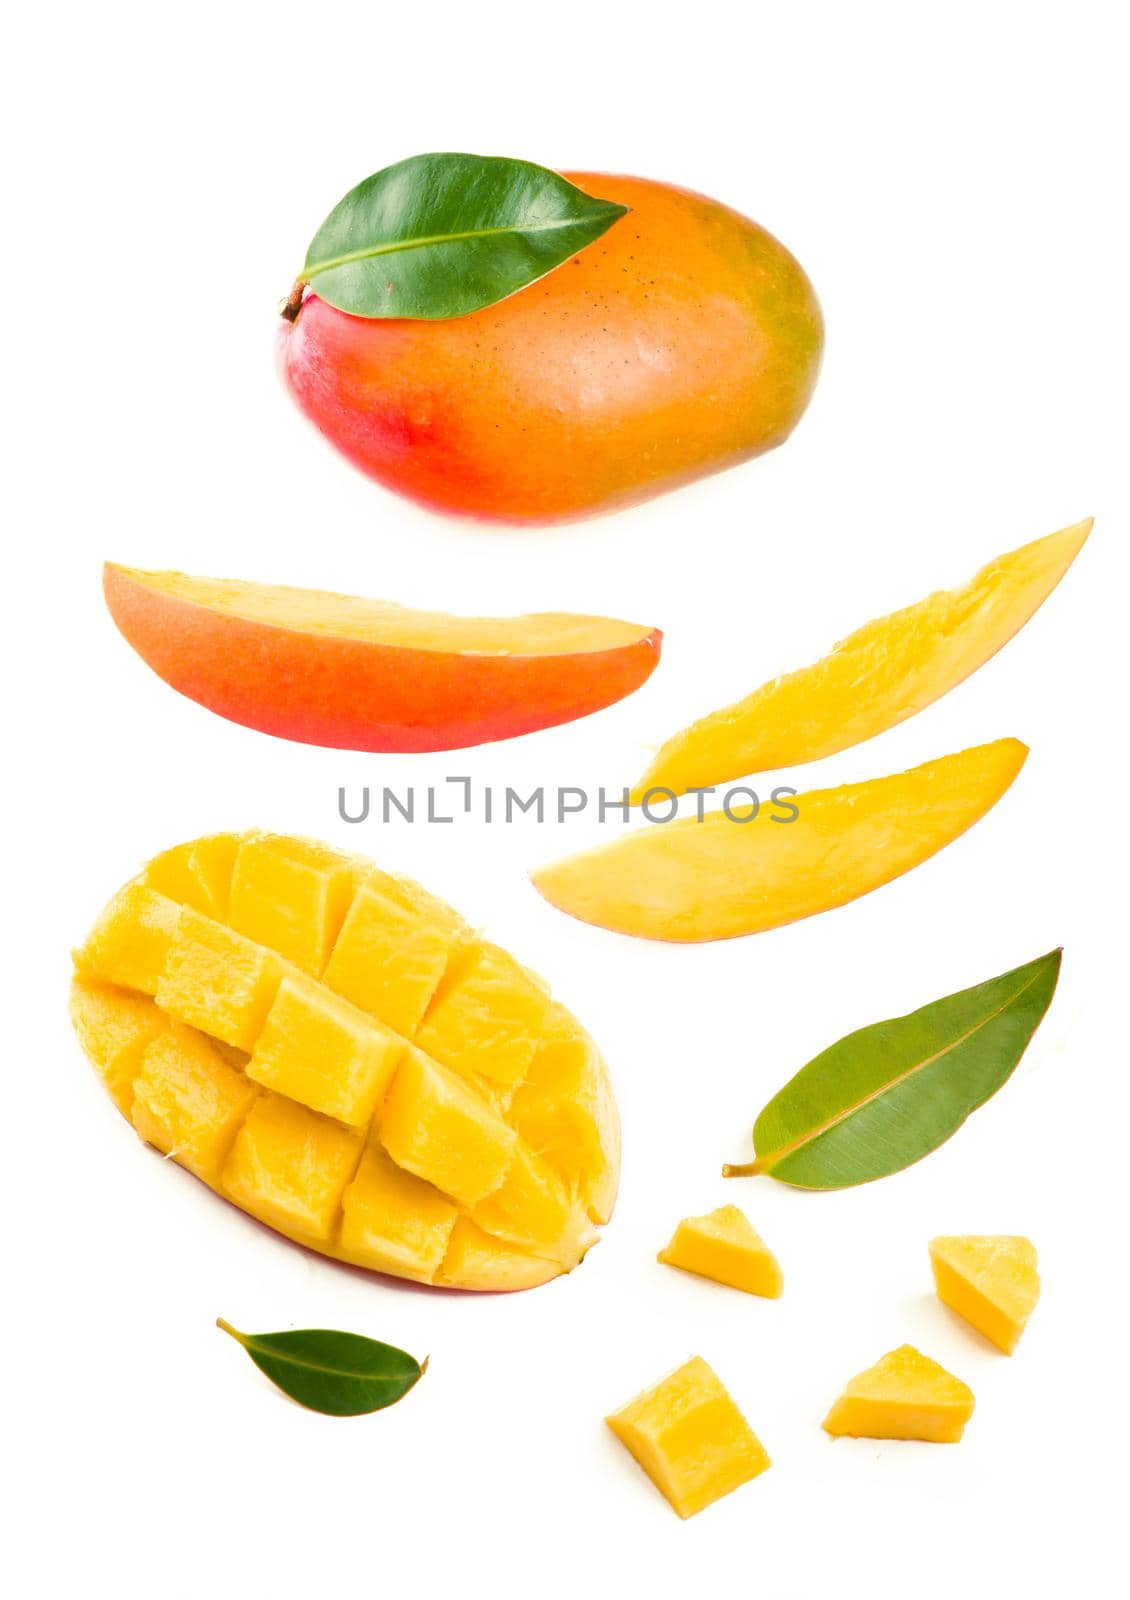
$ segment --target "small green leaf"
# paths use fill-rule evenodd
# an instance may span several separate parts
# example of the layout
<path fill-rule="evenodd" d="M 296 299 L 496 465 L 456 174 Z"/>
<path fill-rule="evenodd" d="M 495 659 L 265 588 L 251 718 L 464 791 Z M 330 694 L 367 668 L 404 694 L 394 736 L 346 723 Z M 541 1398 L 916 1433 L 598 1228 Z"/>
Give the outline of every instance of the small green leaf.
<path fill-rule="evenodd" d="M 216 1324 L 240 1344 L 263 1373 L 287 1395 L 305 1407 L 328 1415 L 345 1416 L 369 1413 L 394 1404 L 412 1388 L 426 1370 L 427 1362 L 421 1364 L 402 1350 L 357 1334 L 323 1329 L 296 1330 L 263 1334 L 243 1334 L 219 1317 Z"/>
<path fill-rule="evenodd" d="M 939 1146 L 1008 1080 L 1050 1004 L 1060 969 L 1061 951 L 1057 950 L 999 977 L 934 1002 L 907 1016 L 880 1022 L 842 1038 L 803 1067 L 763 1109 L 754 1126 L 755 1162 L 723 1168 L 723 1176 L 769 1175 L 801 1189 L 832 1189 L 868 1182 L 904 1169 Z"/>
<path fill-rule="evenodd" d="M 553 171 L 525 161 L 440 152 L 414 157 L 382 170 L 355 187 L 333 209 L 312 240 L 296 287 L 283 312 L 293 319 L 299 312 L 302 285 L 310 284 L 319 297 L 342 311 L 367 318 L 445 319 L 462 316 L 507 297 L 545 275 L 604 233 L 628 208 L 590 196 Z"/>

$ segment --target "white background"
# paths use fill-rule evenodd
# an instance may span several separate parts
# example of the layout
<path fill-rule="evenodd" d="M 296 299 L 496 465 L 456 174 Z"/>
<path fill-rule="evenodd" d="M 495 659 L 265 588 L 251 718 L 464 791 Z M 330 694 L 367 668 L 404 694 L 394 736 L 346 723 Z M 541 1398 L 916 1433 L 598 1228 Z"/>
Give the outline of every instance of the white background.
<path fill-rule="evenodd" d="M 755 1592 L 781 1599 L 1110 1592 L 1120 1560 L 1125 1415 L 1125 922 L 1126 294 L 1124 66 L 1115 5 L 415 5 L 38 6 L 7 33 L 5 364 L 10 400 L 9 752 L 5 928 L 12 941 L 5 1035 L 6 1337 L 2 1434 L 14 1461 L 6 1555 L 17 1596 L 197 1597 Z M 626 1126 L 622 1202 L 604 1241 L 576 1275 L 524 1296 L 474 1298 L 421 1290 L 326 1264 L 247 1220 L 133 1138 L 85 1065 L 64 1016 L 69 952 L 111 890 L 155 849 L 211 829 L 254 824 L 323 836 L 415 874 L 551 977 L 606 1049 Z M 497 532 L 428 515 L 359 477 L 300 419 L 273 372 L 274 313 L 323 214 L 354 181 L 401 156 L 448 147 L 649 175 L 703 189 L 757 218 L 796 251 L 820 291 L 829 330 L 824 378 L 796 437 L 774 455 L 630 513 L 552 532 Z M 635 943 L 572 923 L 538 899 L 525 870 L 593 836 L 592 825 L 349 827 L 337 819 L 337 789 L 473 775 L 477 783 L 622 784 L 681 722 L 816 656 L 857 623 L 967 576 L 990 556 L 1093 512 L 1097 532 L 1057 594 L 1006 652 L 946 700 L 894 732 L 797 775 L 802 787 L 878 775 L 1003 734 L 1032 745 L 1024 774 L 989 819 L 920 870 L 846 909 L 758 938 L 686 949 Z M 662 625 L 663 665 L 641 693 L 587 723 L 454 757 L 380 758 L 303 748 L 230 726 L 164 688 L 117 636 L 99 598 L 102 559 L 329 587 L 476 613 L 571 607 Z M 949 1145 L 906 1174 L 841 1195 L 721 1181 L 720 1161 L 748 1157 L 753 1115 L 789 1074 L 845 1031 L 994 975 L 1060 944 L 1066 949 L 1060 995 L 1014 1079 Z M 714 1363 L 774 1457 L 770 1473 L 684 1526 L 602 1425 L 602 1416 L 695 1352 Z M 341 1325 L 432 1355 L 428 1378 L 393 1412 L 348 1422 L 306 1414 L 280 1397 L 212 1325 L 217 1313 L 248 1329 Z M 971 1383 L 978 1412 L 958 1448 L 827 1440 L 818 1423 L 846 1377 L 909 1339 Z M 1045 1296 L 1015 1359 L 997 1356 L 932 1298 L 926 1240 L 962 1230 L 1028 1232 L 1040 1248 Z M 784 1262 L 785 1298 L 761 1303 L 654 1263 L 677 1218 L 737 1200 Z"/>

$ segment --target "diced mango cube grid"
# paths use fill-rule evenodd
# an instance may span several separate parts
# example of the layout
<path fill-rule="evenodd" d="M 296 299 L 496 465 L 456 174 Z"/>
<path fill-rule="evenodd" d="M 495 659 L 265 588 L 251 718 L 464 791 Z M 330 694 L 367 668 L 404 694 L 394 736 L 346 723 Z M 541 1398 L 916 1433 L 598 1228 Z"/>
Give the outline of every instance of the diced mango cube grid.
<path fill-rule="evenodd" d="M 136 1132 L 240 1207 L 294 1240 L 352 1263 L 420 1281 L 483 1289 L 531 1287 L 577 1265 L 612 1209 L 619 1164 L 617 1115 L 603 1064 L 586 1034 L 539 980 L 419 887 L 330 848 L 285 836 L 215 835 L 165 852 L 113 897 L 77 957 L 72 1012 L 81 1042 Z"/>

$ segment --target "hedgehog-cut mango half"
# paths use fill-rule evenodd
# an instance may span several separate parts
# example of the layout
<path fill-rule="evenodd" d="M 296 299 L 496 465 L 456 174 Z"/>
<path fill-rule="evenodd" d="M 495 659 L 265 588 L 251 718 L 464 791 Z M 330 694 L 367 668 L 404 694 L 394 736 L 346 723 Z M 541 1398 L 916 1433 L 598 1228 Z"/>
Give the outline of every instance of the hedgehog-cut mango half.
<path fill-rule="evenodd" d="M 592 1040 L 541 980 L 412 881 L 385 873 L 364 860 L 304 839 L 254 833 L 212 835 L 168 850 L 113 896 L 75 957 L 71 1013 L 80 1041 L 117 1106 L 141 1137 L 233 1203 L 290 1239 L 345 1262 L 417 1281 L 474 1290 L 515 1290 L 539 1285 L 577 1266 L 612 1213 L 619 1174 L 619 1123 L 605 1066 Z"/>

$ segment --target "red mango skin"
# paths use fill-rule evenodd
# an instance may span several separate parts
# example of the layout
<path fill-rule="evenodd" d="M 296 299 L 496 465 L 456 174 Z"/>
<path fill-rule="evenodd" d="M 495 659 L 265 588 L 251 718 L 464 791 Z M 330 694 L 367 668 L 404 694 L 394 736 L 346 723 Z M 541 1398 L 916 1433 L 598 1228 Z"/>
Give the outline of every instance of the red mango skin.
<path fill-rule="evenodd" d="M 106 564 L 103 594 L 121 634 L 168 685 L 231 721 L 295 742 L 367 752 L 420 752 L 464 748 L 566 723 L 608 706 L 642 686 L 660 660 L 661 631 L 642 632 L 639 640 L 608 649 L 560 655 L 492 656 L 395 647 L 246 620 L 152 590 L 121 568 Z"/>
<path fill-rule="evenodd" d="M 354 465 L 387 486 L 433 509 L 512 523 L 543 524 L 580 518 L 633 504 L 771 449 L 787 438 L 809 402 L 820 368 L 823 320 L 811 283 L 793 256 L 765 230 L 731 209 L 696 193 L 645 179 L 573 172 L 565 175 L 583 190 L 631 208 L 601 238 L 545 277 L 494 306 L 451 320 L 364 319 L 337 311 L 309 289 L 295 321 L 281 319 L 278 356 L 284 381 L 303 413 Z"/>

